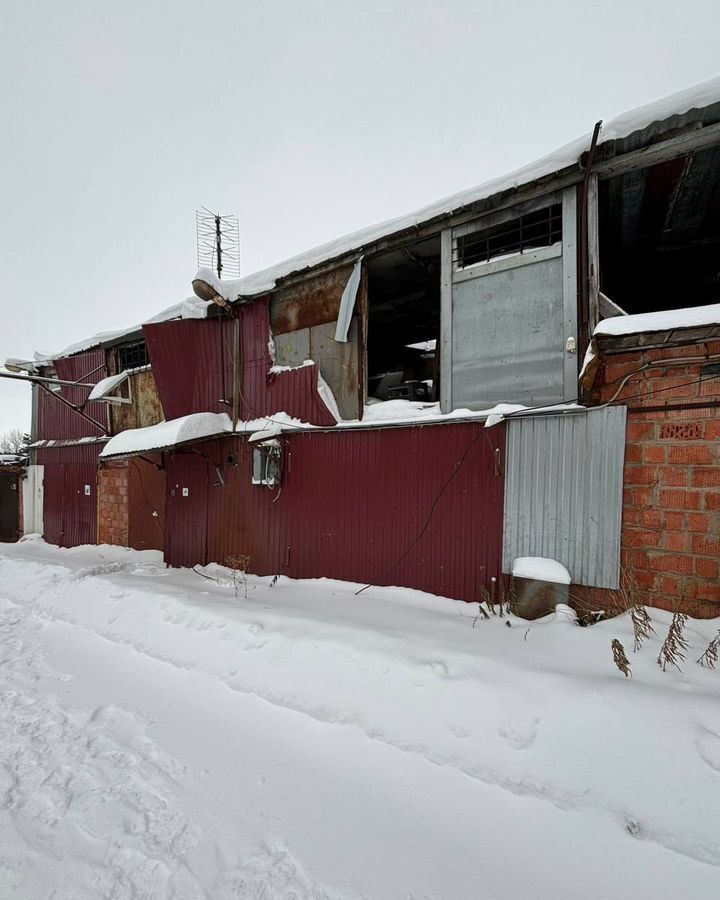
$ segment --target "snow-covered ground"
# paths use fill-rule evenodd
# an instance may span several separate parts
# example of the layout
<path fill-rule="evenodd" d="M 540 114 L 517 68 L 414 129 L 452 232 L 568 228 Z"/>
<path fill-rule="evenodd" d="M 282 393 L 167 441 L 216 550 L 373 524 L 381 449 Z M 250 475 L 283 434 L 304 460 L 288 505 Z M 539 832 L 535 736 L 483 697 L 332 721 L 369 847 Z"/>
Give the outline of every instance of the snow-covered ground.
<path fill-rule="evenodd" d="M 652 611 L 657 634 L 635 655 L 628 617 L 581 629 L 562 616 L 531 624 L 509 618 L 475 619 L 478 608 L 402 589 L 371 589 L 356 597 L 351 585 L 328 581 L 232 580 L 227 569 L 165 570 L 158 554 L 103 547 L 59 551 L 35 539 L 0 549 L 0 896 L 1 900 L 164 898 L 356 898 L 404 900 L 427 898 L 711 898 L 720 894 L 720 673 L 694 663 L 720 623 L 688 621 L 690 652 L 682 671 L 661 671 L 654 660 L 670 615 Z M 626 680 L 612 663 L 610 640 L 624 642 L 634 676 Z"/>

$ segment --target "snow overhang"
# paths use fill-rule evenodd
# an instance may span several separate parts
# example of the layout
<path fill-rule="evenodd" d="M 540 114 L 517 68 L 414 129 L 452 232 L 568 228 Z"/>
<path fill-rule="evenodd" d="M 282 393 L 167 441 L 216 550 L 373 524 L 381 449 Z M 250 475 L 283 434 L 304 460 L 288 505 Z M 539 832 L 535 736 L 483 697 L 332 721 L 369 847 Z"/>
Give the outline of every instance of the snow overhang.
<path fill-rule="evenodd" d="M 720 339 L 720 303 L 710 305 L 615 317 L 598 322 L 593 334 L 593 341 L 599 350 L 614 353 L 641 348 L 672 346 Z"/>
<path fill-rule="evenodd" d="M 227 413 L 202 412 L 189 415 L 148 427 L 127 430 L 110 438 L 100 455 L 103 459 L 136 456 L 147 453 L 166 451 L 204 441 L 231 436 L 248 436 L 255 441 L 275 437 L 287 430 L 313 430 L 315 426 L 301 422 L 282 412 L 257 419 L 238 422 L 234 432 L 231 420 Z"/>
<path fill-rule="evenodd" d="M 103 449 L 100 456 L 105 459 L 140 455 L 146 453 L 172 449 L 179 446 L 226 435 L 232 431 L 232 424 L 229 416 L 225 413 L 204 412 L 191 414 L 177 419 L 138 429 L 130 429 L 112 437 Z"/>
<path fill-rule="evenodd" d="M 87 399 L 89 401 L 101 401 L 113 404 L 130 403 L 129 399 L 118 396 L 114 394 L 129 377 L 129 373 L 126 370 L 115 375 L 110 376 L 98 382 L 90 393 Z"/>

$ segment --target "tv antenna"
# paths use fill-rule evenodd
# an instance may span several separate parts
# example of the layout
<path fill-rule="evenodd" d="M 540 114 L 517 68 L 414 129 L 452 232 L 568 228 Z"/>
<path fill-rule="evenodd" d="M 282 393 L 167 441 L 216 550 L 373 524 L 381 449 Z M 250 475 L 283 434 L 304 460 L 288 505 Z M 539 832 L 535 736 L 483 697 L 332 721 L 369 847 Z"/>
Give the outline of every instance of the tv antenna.
<path fill-rule="evenodd" d="M 239 243 L 239 222 L 237 216 L 215 214 L 204 206 L 196 212 L 197 258 L 198 268 L 209 268 L 214 270 L 220 279 L 224 275 L 236 278 L 240 276 Z"/>

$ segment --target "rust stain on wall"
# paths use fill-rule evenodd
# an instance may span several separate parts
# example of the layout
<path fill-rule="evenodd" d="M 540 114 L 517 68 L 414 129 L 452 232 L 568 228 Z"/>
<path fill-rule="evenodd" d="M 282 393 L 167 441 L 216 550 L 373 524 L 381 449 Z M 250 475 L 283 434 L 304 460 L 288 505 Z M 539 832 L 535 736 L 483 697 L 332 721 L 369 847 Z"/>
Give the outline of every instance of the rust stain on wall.
<path fill-rule="evenodd" d="M 149 426 L 163 421 L 163 415 L 161 403 L 154 376 L 151 370 L 133 373 L 129 378 L 131 396 L 132 400 L 131 404 L 120 404 L 111 406 L 112 433 L 117 434 L 125 430 Z"/>
<path fill-rule="evenodd" d="M 341 297 L 348 279 L 353 269 L 353 265 L 346 265 L 290 286 L 281 288 L 273 293 L 270 306 L 270 323 L 273 334 L 281 334 L 336 321 Z"/>

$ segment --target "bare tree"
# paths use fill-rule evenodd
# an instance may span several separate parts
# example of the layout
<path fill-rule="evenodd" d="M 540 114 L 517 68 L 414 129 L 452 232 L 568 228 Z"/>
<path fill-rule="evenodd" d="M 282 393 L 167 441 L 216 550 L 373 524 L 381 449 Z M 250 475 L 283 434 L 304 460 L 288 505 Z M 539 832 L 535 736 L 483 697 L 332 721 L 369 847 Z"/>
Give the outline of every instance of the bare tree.
<path fill-rule="evenodd" d="M 29 436 L 20 429 L 10 429 L 0 436 L 0 453 L 16 455 L 23 455 L 27 450 L 27 446 L 29 442 Z"/>

